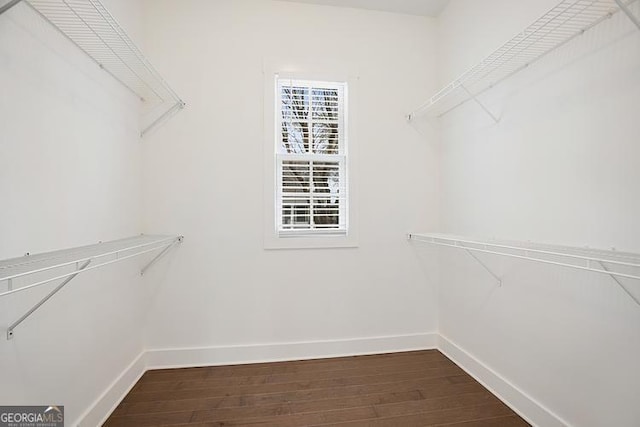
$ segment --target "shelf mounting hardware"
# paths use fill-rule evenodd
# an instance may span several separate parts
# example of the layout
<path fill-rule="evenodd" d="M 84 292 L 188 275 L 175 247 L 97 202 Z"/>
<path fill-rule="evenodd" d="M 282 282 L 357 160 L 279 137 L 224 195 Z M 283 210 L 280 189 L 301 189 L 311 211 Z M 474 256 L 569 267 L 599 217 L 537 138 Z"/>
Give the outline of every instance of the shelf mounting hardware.
<path fill-rule="evenodd" d="M 464 249 L 467 254 L 471 257 L 478 263 L 496 280 L 499 287 L 503 286 L 502 285 L 502 279 L 496 274 L 480 259 L 467 248 L 463 246 L 458 246 L 463 249 Z"/>
<path fill-rule="evenodd" d="M 176 104 L 164 113 L 145 128 L 141 131 L 140 136 L 143 137 L 151 131 L 151 130 L 165 121 L 181 110 L 185 108 L 186 104 L 181 99 Z"/>
<path fill-rule="evenodd" d="M 622 290 L 640 306 L 640 300 L 633 295 L 622 282 L 619 278 L 614 275 L 608 275 L 615 281 Z M 609 272 L 610 272 L 610 269 L 601 261 L 597 261 L 604 271 Z"/>
<path fill-rule="evenodd" d="M 172 248 L 184 240 L 183 236 L 147 235 L 141 235 L 108 242 L 100 242 L 96 244 L 33 255 L 26 255 L 22 257 L 6 260 L 0 260 L 0 282 L 7 281 L 7 290 L 0 292 L 0 297 L 17 293 L 62 280 L 58 285 L 17 320 L 8 327 L 6 333 L 7 339 L 12 339 L 16 328 L 57 293 L 80 274 L 99 268 L 146 254 L 156 253 L 154 258 L 143 267 L 141 274 L 145 272 Z M 26 279 L 24 284 L 16 285 L 16 278 Z M 36 276 L 46 274 L 46 277 Z M 32 281 L 26 281 L 31 277 Z"/>
<path fill-rule="evenodd" d="M 170 245 L 166 247 L 149 262 L 142 268 L 140 273 L 142 277 L 150 267 L 151 267 L 170 250 L 177 244 L 182 242 L 183 240 L 183 236 L 180 236 Z"/>
<path fill-rule="evenodd" d="M 481 107 L 483 111 L 491 117 L 496 124 L 499 123 L 499 119 L 478 99 L 476 95 L 472 94 L 467 88 L 466 86 L 462 85 L 461 86 L 461 87 L 468 96 L 471 99 L 479 106 Z"/>
<path fill-rule="evenodd" d="M 437 237 L 426 235 L 407 233 L 407 240 L 415 240 L 419 242 L 429 243 L 436 245 L 452 247 L 462 249 L 471 257 L 485 269 L 496 281 L 501 288 L 503 282 L 501 278 L 496 274 L 479 258 L 471 251 L 477 250 L 475 248 L 466 246 L 461 242 L 457 241 L 449 243 L 439 242 Z"/>
<path fill-rule="evenodd" d="M 428 113 L 433 117 L 441 117 L 461 105 L 469 101 L 483 93 L 544 57 L 556 49 L 560 48 L 602 22 L 608 19 L 621 10 L 640 28 L 640 21 L 629 6 L 638 0 L 560 0 L 555 6 L 482 60 L 437 92 L 408 116 L 409 122 L 422 113 Z"/>
<path fill-rule="evenodd" d="M 144 254 L 158 251 L 183 241 L 183 236 L 167 236 L 141 235 L 139 236 L 81 247 L 22 257 L 8 260 L 0 261 L 0 282 L 7 281 L 22 277 L 28 277 L 38 273 L 51 272 L 50 277 L 17 287 L 13 281 L 13 288 L 0 292 L 0 297 L 28 290 L 81 273 L 89 271 L 136 257 Z M 90 259 L 93 264 L 82 270 L 62 273 L 60 269 L 80 265 Z"/>
<path fill-rule="evenodd" d="M 638 28 L 640 31 L 640 19 L 637 18 L 628 6 L 623 0 L 615 0 L 619 7 L 629 18 Z"/>
<path fill-rule="evenodd" d="M 184 108 L 185 104 L 182 100 L 147 59 L 100 0 L 6 0 L 0 0 L 0 15 L 20 3 L 31 9 L 45 21 L 49 23 L 81 51 L 85 53 L 97 66 L 112 77 L 141 101 L 141 135 L 145 134 L 152 128 L 164 122 Z"/>
<path fill-rule="evenodd" d="M 52 297 L 63 288 L 76 277 L 83 270 L 91 263 L 91 260 L 87 260 L 85 263 L 78 267 L 75 273 L 68 277 L 60 284 L 48 294 L 37 303 L 16 321 L 8 327 L 7 332 L 7 340 L 12 339 L 14 334 L 14 329 L 18 326 Z"/>
<path fill-rule="evenodd" d="M 23 0 L 9 0 L 7 3 L 1 6 L 0 7 L 0 15 L 12 8 L 14 6 L 18 4 L 18 3 Z"/>
<path fill-rule="evenodd" d="M 470 253 L 483 253 L 524 260 L 601 274 L 609 276 L 631 297 L 636 304 L 640 305 L 640 300 L 631 293 L 621 279 L 631 279 L 640 281 L 640 273 L 633 274 L 614 270 L 613 266 L 623 269 L 631 268 L 640 271 L 640 254 L 628 253 L 622 253 L 612 250 L 599 250 L 584 248 L 539 244 L 528 242 L 502 242 L 493 240 L 468 238 L 453 235 L 432 233 L 408 234 L 409 239 L 418 242 L 440 246 L 462 249 Z M 493 276 L 497 278 L 491 271 L 487 269 Z M 476 260 L 480 261 L 475 255 Z"/>

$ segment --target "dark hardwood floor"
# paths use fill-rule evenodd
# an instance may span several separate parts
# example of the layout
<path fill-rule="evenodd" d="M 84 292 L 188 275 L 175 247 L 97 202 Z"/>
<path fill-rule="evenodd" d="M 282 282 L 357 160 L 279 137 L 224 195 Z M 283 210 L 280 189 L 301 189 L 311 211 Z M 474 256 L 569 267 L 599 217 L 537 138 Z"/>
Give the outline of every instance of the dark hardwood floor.
<path fill-rule="evenodd" d="M 497 427 L 528 426 L 521 418 L 441 353 L 435 350 L 426 351 L 277 363 L 148 371 L 141 379 L 105 423 L 108 427 L 123 426 L 139 427 L 161 425 L 184 426 L 310 426 L 314 425 L 357 426 L 403 426 Z"/>

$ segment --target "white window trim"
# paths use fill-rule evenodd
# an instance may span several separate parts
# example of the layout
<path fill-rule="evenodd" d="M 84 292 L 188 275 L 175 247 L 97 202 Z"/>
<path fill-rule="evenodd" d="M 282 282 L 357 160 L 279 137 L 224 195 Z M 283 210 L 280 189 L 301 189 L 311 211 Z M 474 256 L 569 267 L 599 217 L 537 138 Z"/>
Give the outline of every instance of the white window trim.
<path fill-rule="evenodd" d="M 286 237 L 297 238 L 302 236 L 333 235 L 346 235 L 348 231 L 348 207 L 349 203 L 348 192 L 348 169 L 347 165 L 348 153 L 348 113 L 347 109 L 348 103 L 348 82 L 297 80 L 283 77 L 278 75 L 276 79 L 276 124 L 274 140 L 275 142 L 277 175 L 276 206 L 277 231 L 280 237 Z M 325 88 L 338 91 L 339 97 L 339 111 L 337 123 L 339 131 L 338 153 L 329 155 L 309 153 L 283 153 L 281 144 L 282 128 L 283 124 L 281 95 L 282 87 L 288 86 L 305 87 L 309 89 L 309 100 L 311 104 L 312 96 L 311 92 L 313 88 Z M 310 194 L 310 206 L 309 219 L 311 223 L 308 228 L 292 229 L 283 228 L 283 203 L 282 166 L 286 161 L 296 161 L 309 162 L 310 174 L 313 174 L 314 162 L 334 162 L 338 164 L 341 189 L 338 196 L 344 200 L 339 204 L 339 229 L 322 229 L 313 227 L 314 218 L 313 210 L 315 194 L 312 190 Z M 312 135 L 314 120 L 311 105 L 308 119 L 309 131 Z"/>
<path fill-rule="evenodd" d="M 354 107 L 357 94 L 357 78 L 350 77 L 347 73 L 308 71 L 301 70 L 294 72 L 281 71 L 274 67 L 265 67 L 264 80 L 264 141 L 263 145 L 264 159 L 264 192 L 263 196 L 264 206 L 264 249 L 351 248 L 358 246 L 357 164 L 356 112 Z M 349 93 L 345 107 L 345 114 L 348 114 L 348 124 L 345 137 L 348 142 L 346 148 L 346 183 L 348 190 L 347 231 L 336 234 L 325 233 L 321 234 L 311 234 L 279 235 L 278 230 L 278 221 L 276 193 L 277 177 L 276 125 L 277 121 L 276 94 L 277 77 L 295 80 L 301 80 L 335 82 L 346 82 Z"/>

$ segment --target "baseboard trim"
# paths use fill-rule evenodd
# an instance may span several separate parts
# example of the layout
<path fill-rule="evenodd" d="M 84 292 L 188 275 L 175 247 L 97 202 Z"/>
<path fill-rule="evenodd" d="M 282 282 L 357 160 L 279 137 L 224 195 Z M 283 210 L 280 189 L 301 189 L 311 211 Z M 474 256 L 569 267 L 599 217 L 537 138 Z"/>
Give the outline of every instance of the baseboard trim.
<path fill-rule="evenodd" d="M 504 402 L 529 423 L 535 426 L 556 427 L 570 426 L 565 421 L 468 352 L 446 337 L 435 333 L 417 334 L 336 340 L 210 347 L 203 348 L 153 349 L 145 351 L 134 360 L 80 418 L 79 422 L 70 424 L 82 427 L 90 427 L 102 425 L 112 412 L 145 372 L 151 369 L 161 369 L 274 362 L 401 352 L 434 349 L 439 350 Z"/>
<path fill-rule="evenodd" d="M 142 351 L 125 369 L 96 400 L 84 414 L 74 423 L 69 424 L 81 427 L 90 427 L 101 426 L 147 370 L 146 356 L 146 352 Z"/>
<path fill-rule="evenodd" d="M 557 427 L 567 427 L 568 423 L 537 401 L 465 350 L 443 335 L 438 336 L 438 350 L 440 351 L 495 395 L 530 424 L 534 426 Z"/>
<path fill-rule="evenodd" d="M 396 352 L 431 349 L 435 349 L 437 344 L 437 333 L 432 333 L 418 334 L 324 341 L 317 341 L 247 345 L 198 348 L 164 349 L 153 349 L 147 351 L 147 369 L 171 368 L 226 365 L 313 359 Z"/>
<path fill-rule="evenodd" d="M 300 360 L 349 356 L 435 349 L 438 341 L 438 335 L 434 333 L 417 334 L 351 339 L 251 345 L 209 347 L 201 348 L 155 349 L 144 351 L 134 359 L 131 363 L 76 422 L 69 424 L 81 427 L 93 427 L 102 425 L 122 400 L 147 370 L 207 366 Z"/>

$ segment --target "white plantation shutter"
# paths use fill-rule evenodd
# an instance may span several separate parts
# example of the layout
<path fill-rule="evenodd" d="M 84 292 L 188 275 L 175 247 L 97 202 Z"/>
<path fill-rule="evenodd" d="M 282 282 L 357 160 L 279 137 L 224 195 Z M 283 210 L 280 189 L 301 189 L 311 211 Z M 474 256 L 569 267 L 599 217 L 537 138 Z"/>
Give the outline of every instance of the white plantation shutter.
<path fill-rule="evenodd" d="M 278 233 L 283 236 L 290 235 L 346 234 L 348 211 L 346 156 L 346 129 L 345 110 L 346 84 L 342 83 L 306 81 L 279 79 L 277 87 L 277 174 L 276 215 Z"/>

